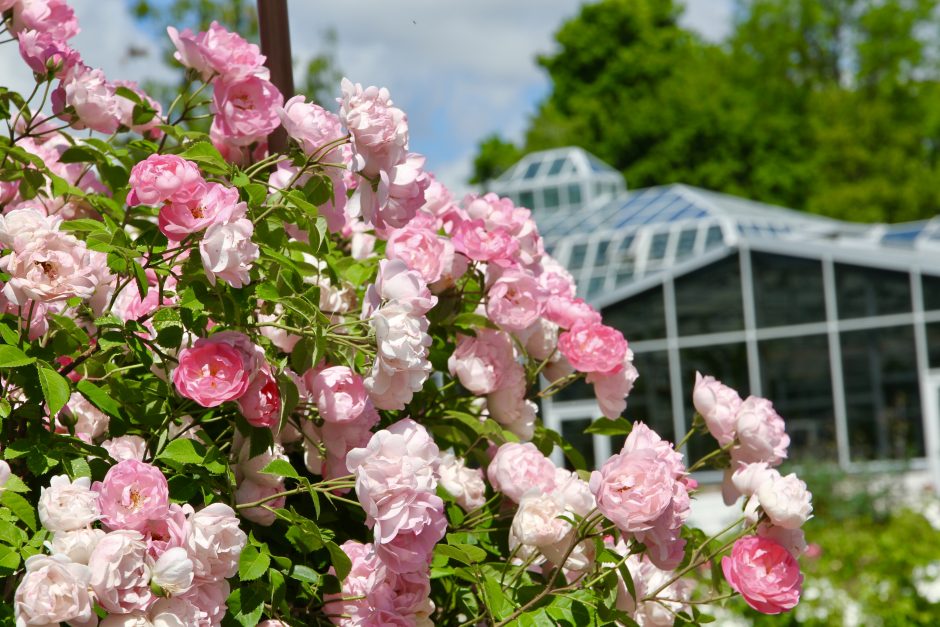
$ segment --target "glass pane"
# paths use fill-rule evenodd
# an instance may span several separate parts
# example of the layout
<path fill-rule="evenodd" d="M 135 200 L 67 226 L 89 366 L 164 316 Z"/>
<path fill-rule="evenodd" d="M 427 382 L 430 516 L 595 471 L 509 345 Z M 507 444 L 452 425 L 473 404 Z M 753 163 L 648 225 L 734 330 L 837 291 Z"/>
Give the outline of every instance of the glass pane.
<path fill-rule="evenodd" d="M 583 267 L 586 255 L 587 247 L 587 243 L 579 243 L 573 245 L 567 266 L 568 270 L 573 271 L 577 270 Z"/>
<path fill-rule="evenodd" d="M 924 305 L 925 311 L 936 310 L 940 310 L 940 277 L 926 275 L 922 275 L 922 286 Z"/>
<path fill-rule="evenodd" d="M 669 235 L 668 231 L 667 233 L 658 233 L 653 237 L 650 248 L 649 258 L 652 260 L 660 260 L 665 256 Z"/>
<path fill-rule="evenodd" d="M 606 266 L 608 263 L 608 250 L 610 246 L 610 240 L 605 240 L 597 243 L 597 251 L 595 259 L 595 266 Z"/>
<path fill-rule="evenodd" d="M 743 399 L 749 392 L 746 346 L 742 343 L 736 343 L 684 349 L 680 351 L 681 368 L 687 427 L 691 420 L 692 412 L 692 392 L 697 371 L 705 375 L 711 375 L 737 390 Z M 693 462 L 718 447 L 717 441 L 709 435 L 696 434 L 689 442 L 690 458 Z"/>
<path fill-rule="evenodd" d="M 676 256 L 681 259 L 691 254 L 694 248 L 697 233 L 697 229 L 686 229 L 681 232 L 678 242 Z"/>
<path fill-rule="evenodd" d="M 940 368 L 940 322 L 926 324 L 926 331 L 927 349 L 930 368 Z"/>
<path fill-rule="evenodd" d="M 544 205 L 547 208 L 557 208 L 560 203 L 558 187 L 545 187 L 543 191 Z"/>
<path fill-rule="evenodd" d="M 595 468 L 595 459 L 593 441 L 593 436 L 589 434 L 585 434 L 584 431 L 592 422 L 591 418 L 583 419 L 563 420 L 561 424 L 561 431 L 562 437 L 584 456 L 588 469 Z M 566 457 L 565 466 L 570 470 L 574 469 Z"/>
<path fill-rule="evenodd" d="M 581 186 L 578 184 L 570 184 L 567 189 L 568 189 L 568 203 L 574 205 L 580 204 L 581 200 Z"/>
<path fill-rule="evenodd" d="M 791 436 L 790 460 L 824 459 L 833 461 L 838 459 L 836 440 L 831 375 L 828 348 L 828 338 L 824 335 L 816 335 L 759 342 L 760 365 L 763 395 L 772 401 L 777 411 L 785 420 L 787 433 Z"/>
<path fill-rule="evenodd" d="M 662 288 L 656 287 L 602 309 L 603 322 L 620 330 L 629 341 L 665 338 L 666 334 L 665 315 Z"/>
<path fill-rule="evenodd" d="M 908 313 L 912 310 L 909 275 L 905 273 L 840 264 L 836 264 L 835 268 L 839 318 L 858 318 L 897 313 Z"/>
<path fill-rule="evenodd" d="M 841 339 L 850 449 L 852 460 L 879 459 L 905 459 L 924 455 L 917 368 L 916 363 L 913 328 L 909 326 L 894 327 L 843 333 Z"/>
<path fill-rule="evenodd" d="M 710 226 L 707 233 L 705 246 L 706 250 L 712 249 L 723 242 L 723 234 L 720 226 Z"/>
<path fill-rule="evenodd" d="M 664 350 L 648 353 L 637 353 L 634 358 L 634 364 L 639 371 L 640 376 L 627 400 L 627 407 L 623 415 L 630 421 L 642 421 L 664 438 L 675 442 L 672 418 L 672 406 L 669 379 L 668 357 Z M 611 453 L 617 453 L 622 449 L 625 438 L 621 436 L 611 439 Z"/>
<path fill-rule="evenodd" d="M 561 157 L 553 161 L 548 171 L 548 176 L 554 176 L 560 172 L 565 163 L 565 158 Z"/>
<path fill-rule="evenodd" d="M 606 272 L 601 274 L 596 274 L 590 278 L 588 289 L 588 298 L 598 295 L 603 292 L 604 284 L 606 280 Z"/>
<path fill-rule="evenodd" d="M 553 401 L 593 400 L 595 397 L 592 385 L 586 383 L 584 379 L 580 378 L 553 395 L 551 397 Z"/>
<path fill-rule="evenodd" d="M 535 208 L 533 191 L 529 190 L 530 191 L 520 191 L 519 194 L 519 206 L 532 209 Z"/>
<path fill-rule="evenodd" d="M 676 305 L 679 335 L 690 335 L 739 330 L 744 328 L 738 255 L 734 254 L 675 280 Z"/>
<path fill-rule="evenodd" d="M 627 235 L 622 239 L 618 249 L 618 254 L 617 258 L 620 263 L 630 264 L 632 268 L 634 256 L 631 249 L 634 239 L 634 235 Z"/>
<path fill-rule="evenodd" d="M 525 179 L 531 179 L 535 177 L 541 163 L 540 161 L 535 161 L 529 165 L 523 177 Z"/>
<path fill-rule="evenodd" d="M 751 253 L 755 306 L 758 327 L 768 327 L 825 321 L 826 317 L 822 269 L 822 265 L 820 261 L 756 252 Z"/>

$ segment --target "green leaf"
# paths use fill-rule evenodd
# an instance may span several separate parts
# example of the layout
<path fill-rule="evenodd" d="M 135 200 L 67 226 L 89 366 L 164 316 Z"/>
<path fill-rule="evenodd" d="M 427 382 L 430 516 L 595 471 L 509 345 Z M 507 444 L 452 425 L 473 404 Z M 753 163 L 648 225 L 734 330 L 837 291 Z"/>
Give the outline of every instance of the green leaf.
<path fill-rule="evenodd" d="M 256 627 L 260 621 L 265 602 L 268 596 L 263 586 L 256 582 L 248 586 L 243 586 L 234 590 L 228 598 L 229 611 L 238 623 L 244 627 Z"/>
<path fill-rule="evenodd" d="M 174 461 L 183 464 L 201 464 L 205 458 L 205 447 L 201 444 L 189 438 L 178 438 L 171 441 L 157 457 L 159 459 Z"/>
<path fill-rule="evenodd" d="M 215 174 L 227 174 L 229 169 L 226 162 L 217 149 L 209 142 L 201 141 L 192 144 L 178 156 L 197 163 L 205 172 Z"/>
<path fill-rule="evenodd" d="M 4 490 L 0 495 L 0 504 L 7 507 L 20 520 L 31 530 L 35 532 L 37 529 L 37 522 L 36 513 L 34 509 L 26 499 L 18 494 L 11 491 Z"/>
<path fill-rule="evenodd" d="M 86 146 L 71 146 L 60 155 L 59 162 L 66 163 L 96 162 L 100 155 L 98 152 Z"/>
<path fill-rule="evenodd" d="M 15 572 L 19 565 L 20 561 L 20 556 L 18 551 L 8 546 L 0 544 L 0 575 L 3 575 L 7 576 Z"/>
<path fill-rule="evenodd" d="M 117 418 L 121 418 L 120 406 L 107 392 L 90 381 L 86 379 L 81 379 L 76 385 L 76 389 L 90 402 L 97 408 L 112 417 Z"/>
<path fill-rule="evenodd" d="M 319 583 L 321 579 L 321 575 L 311 568 L 303 565 L 295 565 L 290 575 L 294 579 L 304 582 L 315 584 Z"/>
<path fill-rule="evenodd" d="M 278 476 L 299 479 L 299 475 L 290 462 L 282 459 L 274 459 L 263 468 L 260 472 L 264 474 L 268 474 Z"/>
<path fill-rule="evenodd" d="M 596 420 L 583 431 L 587 434 L 610 435 L 629 435 L 633 427 L 632 423 L 622 417 L 615 420 L 611 420 L 607 418 L 600 418 Z"/>
<path fill-rule="evenodd" d="M 264 552 L 257 547 L 252 545 L 248 545 L 243 550 L 240 557 L 239 566 L 239 576 L 242 581 L 248 581 L 257 579 L 265 573 L 270 565 L 270 557 L 265 548 Z"/>
<path fill-rule="evenodd" d="M 59 412 L 69 399 L 70 393 L 70 385 L 68 380 L 53 369 L 46 366 L 37 365 L 37 369 L 41 388 L 45 399 L 49 407 L 49 412 L 51 416 L 55 416 Z"/>
<path fill-rule="evenodd" d="M 329 541 L 325 543 L 331 557 L 331 561 L 336 573 L 337 578 L 341 581 L 344 580 L 351 570 L 351 560 L 341 548 L 334 541 Z"/>
<path fill-rule="evenodd" d="M 27 356 L 24 352 L 14 346 L 4 345 L 0 345 L 0 368 L 8 368 L 24 366 L 35 362 L 35 358 Z"/>

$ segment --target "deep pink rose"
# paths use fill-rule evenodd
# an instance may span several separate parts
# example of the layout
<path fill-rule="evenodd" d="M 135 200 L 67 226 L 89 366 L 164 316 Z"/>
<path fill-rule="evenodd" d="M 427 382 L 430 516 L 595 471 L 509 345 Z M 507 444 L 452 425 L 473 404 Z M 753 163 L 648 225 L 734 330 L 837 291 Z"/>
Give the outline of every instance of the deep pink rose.
<path fill-rule="evenodd" d="M 555 465 L 531 443 L 506 443 L 500 446 L 487 469 L 487 476 L 494 489 L 501 492 L 513 501 L 518 503 L 524 493 L 530 489 L 535 488 L 547 493 L 555 489 Z"/>
<path fill-rule="evenodd" d="M 155 154 L 139 162 L 132 168 L 129 180 L 131 190 L 127 200 L 129 205 L 136 205 L 140 204 L 154 206 L 169 202 L 184 204 L 201 199 L 205 193 L 205 182 L 196 164 L 175 155 Z"/>
<path fill-rule="evenodd" d="M 578 321 L 570 329 L 559 336 L 558 347 L 560 351 L 577 371 L 588 373 L 612 374 L 622 369 L 627 351 L 627 342 L 620 331 L 609 326 L 597 323 L 587 323 Z"/>
<path fill-rule="evenodd" d="M 250 76 L 234 82 L 215 80 L 213 98 L 213 110 L 215 114 L 212 127 L 229 142 L 235 145 L 246 146 L 266 138 L 280 123 L 277 111 L 283 103 L 283 97 L 272 83 L 257 76 Z"/>
<path fill-rule="evenodd" d="M 321 417 L 327 422 L 346 423 L 357 420 L 370 402 L 361 377 L 346 366 L 335 366 L 322 370 L 313 377 L 312 394 Z"/>
<path fill-rule="evenodd" d="M 246 202 L 240 201 L 237 189 L 214 183 L 207 183 L 199 196 L 187 202 L 169 202 L 161 207 L 158 217 L 159 228 L 169 240 L 178 241 L 185 239 L 188 235 L 201 231 L 213 225 L 227 223 L 244 217 L 247 210 Z M 250 243 L 250 232 L 248 236 Z"/>
<path fill-rule="evenodd" d="M 237 399 L 245 393 L 248 387 L 252 373 L 242 352 L 228 344 L 199 339 L 193 347 L 180 351 L 178 367 L 173 372 L 173 382 L 179 394 L 196 402 L 205 407 L 214 407 L 228 401 Z"/>
<path fill-rule="evenodd" d="M 240 410 L 248 422 L 254 426 L 272 428 L 277 425 L 280 419 L 281 400 L 279 388 L 276 380 L 268 368 L 262 368 L 251 381 L 244 394 L 237 399 Z"/>
<path fill-rule="evenodd" d="M 721 562 L 722 570 L 727 581 L 734 590 L 740 593 L 748 605 L 760 612 L 767 614 L 777 614 L 790 610 L 799 603 L 803 578 L 797 561 L 785 547 L 771 538 L 756 536 L 745 536 L 735 542 L 730 556 L 723 557 Z"/>
<path fill-rule="evenodd" d="M 168 485 L 166 479 L 160 470 L 154 466 L 131 458 L 120 462 L 113 466 L 106 475 L 103 482 L 96 482 L 92 489 L 98 493 L 98 505 L 101 512 L 100 521 L 111 529 L 121 529 L 144 530 L 151 519 L 163 519 L 168 515 L 169 507 Z"/>

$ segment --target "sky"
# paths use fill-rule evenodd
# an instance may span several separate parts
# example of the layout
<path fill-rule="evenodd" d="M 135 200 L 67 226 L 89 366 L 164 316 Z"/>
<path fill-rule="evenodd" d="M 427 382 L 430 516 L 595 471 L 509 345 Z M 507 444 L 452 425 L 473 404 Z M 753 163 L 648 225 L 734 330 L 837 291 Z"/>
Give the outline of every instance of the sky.
<path fill-rule="evenodd" d="M 575 16 L 582 2 L 578 0 L 480 0 L 461 2 L 442 2 L 431 0 L 345 0 L 338 2 L 288 0 L 294 60 L 304 61 L 323 49 L 323 32 L 332 28 L 338 37 L 333 53 L 339 70 L 353 82 L 388 87 L 394 102 L 408 114 L 411 150 L 427 155 L 426 167 L 458 195 L 470 190 L 466 184 L 478 140 L 494 132 L 514 141 L 521 139 L 528 120 L 551 87 L 546 74 L 535 64 L 535 56 L 553 51 L 553 34 L 565 19 Z M 135 23 L 122 0 L 71 0 L 83 31 L 72 42 L 88 64 L 102 68 L 110 79 L 173 81 L 182 69 L 165 67 L 159 60 L 160 42 L 152 31 Z M 681 23 L 716 42 L 730 31 L 733 0 L 688 0 Z M 28 93 L 32 86 L 31 74 L 20 59 L 15 44 L 0 45 L 0 84 Z M 130 57 L 127 53 L 132 46 L 144 54 Z"/>

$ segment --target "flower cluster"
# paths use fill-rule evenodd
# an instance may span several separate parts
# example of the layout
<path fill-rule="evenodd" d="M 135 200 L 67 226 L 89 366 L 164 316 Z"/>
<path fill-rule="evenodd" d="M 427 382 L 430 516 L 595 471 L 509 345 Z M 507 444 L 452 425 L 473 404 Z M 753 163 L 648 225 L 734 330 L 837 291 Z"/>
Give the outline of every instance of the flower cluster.
<path fill-rule="evenodd" d="M 66 475 L 54 476 L 39 498 L 38 511 L 41 524 L 52 536 L 46 544 L 51 555 L 37 554 L 26 560 L 25 574 L 16 591 L 14 607 L 18 625 L 43 625 L 64 622 L 74 625 L 96 625 L 98 618 L 94 610 L 96 604 L 109 614 L 100 624 L 106 627 L 149 621 L 145 624 L 219 625 L 226 610 L 229 585 L 226 579 L 236 574 L 240 555 L 247 539 L 231 507 L 217 502 L 195 512 L 191 506 L 170 503 L 167 482 L 161 471 L 152 465 L 131 459 L 114 464 L 101 482 L 92 483 L 86 476 L 71 481 Z M 160 616 L 175 623 L 157 623 Z M 97 520 L 102 528 L 92 527 Z"/>

